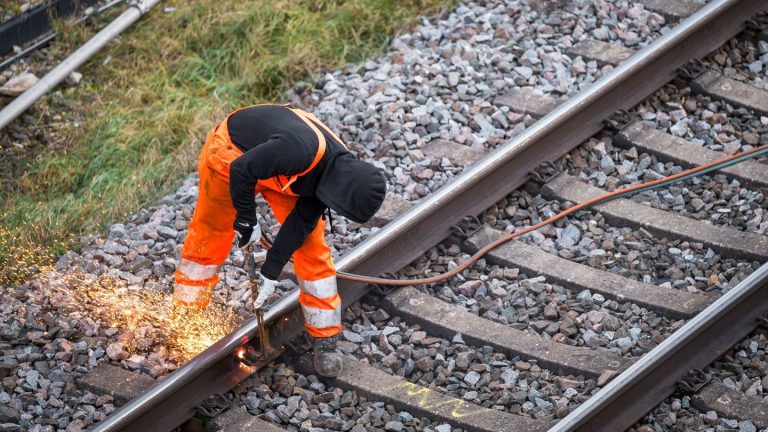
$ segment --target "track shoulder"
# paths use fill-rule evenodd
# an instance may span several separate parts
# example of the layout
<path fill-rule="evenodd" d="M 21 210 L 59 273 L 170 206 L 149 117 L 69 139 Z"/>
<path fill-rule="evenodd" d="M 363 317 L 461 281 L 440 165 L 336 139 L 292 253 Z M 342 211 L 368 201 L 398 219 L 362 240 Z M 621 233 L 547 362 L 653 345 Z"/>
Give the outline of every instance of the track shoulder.
<path fill-rule="evenodd" d="M 646 229 L 656 235 L 672 238 L 684 237 L 704 244 L 729 256 L 764 261 L 768 258 L 768 237 L 710 224 L 673 213 L 653 208 L 627 199 L 620 198 L 594 207 L 604 215 L 608 221 L 615 224 Z M 606 193 L 605 190 L 586 184 L 577 178 L 566 174 L 561 174 L 542 188 L 542 194 L 548 198 L 579 203 Z"/>
<path fill-rule="evenodd" d="M 574 290 L 590 290 L 622 302 L 629 301 L 674 318 L 690 318 L 708 306 L 714 300 L 705 295 L 661 288 L 655 285 L 647 284 L 570 261 L 548 253 L 537 247 L 516 241 L 510 241 L 491 251 L 485 258 L 491 262 L 501 265 L 520 268 L 524 272 L 545 276 L 549 282 L 554 282 Z M 507 233 L 485 226 L 465 241 L 464 246 L 469 252 L 475 252 L 487 244 L 505 235 Z"/>
<path fill-rule="evenodd" d="M 490 346 L 499 351 L 512 356 L 519 356 L 525 359 L 536 359 L 539 365 L 559 374 L 582 374 L 595 378 L 607 371 L 620 371 L 632 364 L 630 359 L 618 356 L 606 350 L 595 350 L 579 347 L 573 347 L 548 340 L 536 335 L 479 317 L 456 306 L 422 293 L 411 287 L 404 287 L 388 295 L 384 301 L 384 307 L 392 314 L 400 315 L 410 322 L 417 322 L 430 333 L 451 339 L 456 333 L 462 334 L 466 342 L 478 346 Z"/>

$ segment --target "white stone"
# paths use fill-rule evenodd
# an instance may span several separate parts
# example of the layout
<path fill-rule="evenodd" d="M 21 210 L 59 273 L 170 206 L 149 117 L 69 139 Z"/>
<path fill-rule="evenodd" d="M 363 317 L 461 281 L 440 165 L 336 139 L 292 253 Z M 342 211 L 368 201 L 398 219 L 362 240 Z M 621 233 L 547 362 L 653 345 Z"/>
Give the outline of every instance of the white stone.
<path fill-rule="evenodd" d="M 31 73 L 25 72 L 10 78 L 0 89 L 0 94 L 7 96 L 17 96 L 23 93 L 39 81 L 38 77 Z"/>
<path fill-rule="evenodd" d="M 67 85 L 74 86 L 78 85 L 79 83 L 82 79 L 83 75 L 77 71 L 73 71 L 65 78 L 65 82 Z"/>

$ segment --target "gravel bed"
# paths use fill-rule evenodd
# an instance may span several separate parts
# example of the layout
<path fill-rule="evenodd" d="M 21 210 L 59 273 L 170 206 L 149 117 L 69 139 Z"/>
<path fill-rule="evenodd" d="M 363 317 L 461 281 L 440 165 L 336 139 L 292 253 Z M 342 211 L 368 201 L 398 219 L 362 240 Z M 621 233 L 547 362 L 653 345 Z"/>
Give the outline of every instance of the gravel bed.
<path fill-rule="evenodd" d="M 734 108 L 729 104 L 700 95 L 692 95 L 689 88 L 667 86 L 635 108 L 644 125 L 684 139 L 709 149 L 730 154 L 747 150 L 768 141 L 768 118 L 742 108 Z M 697 177 L 671 186 L 634 195 L 631 199 L 650 206 L 679 213 L 692 218 L 764 235 L 768 227 L 768 202 L 765 198 L 765 189 L 745 187 L 737 180 L 721 174 Z M 596 186 L 610 190 L 678 173 L 683 170 L 681 166 L 638 151 L 634 148 L 624 150 L 613 147 L 611 136 L 593 139 L 569 154 L 564 160 L 567 171 Z M 762 157 L 761 162 L 768 163 L 768 158 Z"/>
<path fill-rule="evenodd" d="M 730 154 L 747 150 L 768 141 L 768 118 L 742 108 L 736 108 L 723 101 L 714 100 L 707 96 L 691 94 L 690 88 L 667 86 L 636 108 L 638 115 L 645 125 L 685 139 L 709 149 Z M 684 182 L 677 186 L 636 196 L 635 200 L 663 209 L 681 212 L 691 217 L 763 234 L 768 226 L 764 219 L 767 205 L 762 192 L 742 187 L 739 183 L 720 174 Z M 618 151 L 612 147 L 610 138 L 603 138 L 601 142 L 594 141 L 572 153 L 567 165 L 571 173 L 584 176 L 593 184 L 612 190 L 617 187 L 676 173 L 683 169 L 679 166 L 644 154 L 638 154 L 637 150 Z M 749 72 L 754 80 L 746 79 L 750 67 L 756 71 L 755 62 L 764 64 L 767 59 L 759 47 L 768 48 L 765 42 L 758 45 L 751 41 L 734 38 L 709 57 L 705 63 L 709 67 L 732 78 L 763 88 L 763 73 Z M 762 157 L 763 163 L 768 163 L 768 158 Z M 754 60 L 757 54 L 761 55 L 760 60 Z"/>
<path fill-rule="evenodd" d="M 439 187 L 462 170 L 444 161 L 436 164 L 424 159 L 421 149 L 431 141 L 445 139 L 477 149 L 491 148 L 518 134 L 535 121 L 531 117 L 519 115 L 491 102 L 498 95 L 517 87 L 532 87 L 541 92 L 555 96 L 570 95 L 588 86 L 612 66 L 598 67 L 596 62 L 570 57 L 566 50 L 581 39 L 596 39 L 632 47 L 645 46 L 664 29 L 665 21 L 660 15 L 646 11 L 640 2 L 583 1 L 579 2 L 530 2 L 535 9 L 523 2 L 506 2 L 468 3 L 461 5 L 446 19 L 435 22 L 425 21 L 412 32 L 394 39 L 387 55 L 318 78 L 314 84 L 296 88 L 291 99 L 295 104 L 308 107 L 333 128 L 364 158 L 379 166 L 386 174 L 393 192 L 409 201 L 418 200 Z"/>
<path fill-rule="evenodd" d="M 562 417 L 588 397 L 597 387 L 594 379 L 585 380 L 583 376 L 560 376 L 540 367 L 532 360 L 524 361 L 517 357 L 511 358 L 488 347 L 474 347 L 466 345 L 459 333 L 450 340 L 431 336 L 417 325 L 409 325 L 397 316 L 391 316 L 385 311 L 368 304 L 355 304 L 345 311 L 343 317 L 346 324 L 339 347 L 345 353 L 388 373 L 404 377 L 409 381 L 455 397 L 475 403 L 481 406 L 536 418 L 549 419 Z"/>
<path fill-rule="evenodd" d="M 450 425 L 430 422 L 428 418 L 417 418 L 405 411 L 397 411 L 393 406 L 378 402 L 370 401 L 354 392 L 324 385 L 315 375 L 306 376 L 296 372 L 289 366 L 282 363 L 274 363 L 239 385 L 236 393 L 230 393 L 235 399 L 235 406 L 231 409 L 246 409 L 249 413 L 265 420 L 285 427 L 291 431 L 346 431 L 361 432 L 369 430 L 402 431 L 425 431 L 452 432 Z"/>
<path fill-rule="evenodd" d="M 619 355 L 639 356 L 650 350 L 684 324 L 684 320 L 671 320 L 630 302 L 620 303 L 588 290 L 575 292 L 556 284 L 549 284 L 544 276 L 529 277 L 516 269 L 490 265 L 482 259 L 458 277 L 439 285 L 431 285 L 420 289 L 442 300 L 456 304 L 477 315 L 520 330 L 528 330 L 548 339 L 573 346 L 582 346 L 607 348 Z M 429 252 L 404 271 L 403 278 L 418 273 L 417 269 L 421 269 L 424 276 L 432 275 L 441 270 L 455 267 L 470 256 L 460 252 L 457 246 L 440 245 Z"/>
<path fill-rule="evenodd" d="M 194 177 L 190 177 L 176 193 L 161 200 L 157 206 L 141 211 L 126 223 L 112 226 L 108 237 L 86 239 L 84 249 L 78 254 L 69 252 L 58 261 L 56 268 L 61 275 L 79 270 L 87 274 L 86 281 L 114 279 L 122 286 L 141 287 L 167 296 L 170 292 L 169 283 L 189 219 L 192 213 L 197 191 Z M 88 355 L 73 355 L 74 368 L 68 370 L 74 374 L 82 373 L 102 362 L 108 362 L 155 376 L 159 376 L 175 368 L 174 358 L 162 342 L 164 338 L 151 323 L 139 322 L 129 331 L 107 326 L 76 313 L 61 317 L 53 307 L 50 312 L 55 319 L 64 321 L 56 326 L 64 328 L 79 328 L 85 326 L 83 341 L 73 336 L 53 342 L 61 347 L 54 352 L 54 360 L 49 360 L 49 370 L 69 366 L 58 358 L 67 358 L 67 351 L 81 350 Z M 638 334 L 633 325 L 645 332 L 646 323 L 656 319 L 631 305 L 625 310 L 620 309 L 625 306 L 605 303 L 598 311 L 609 315 L 614 309 L 623 314 L 630 310 L 629 324 L 617 330 L 607 346 L 628 347 L 634 355 L 648 347 L 647 338 L 664 337 L 655 333 L 654 325 L 647 324 L 649 334 Z M 217 291 L 213 301 L 241 308 L 241 314 L 248 314 L 249 302 L 245 275 L 239 266 L 243 256 L 234 253 L 224 267 L 222 275 L 223 284 Z M 61 412 L 62 423 L 81 420 L 85 425 L 97 420 L 110 408 L 106 403 L 89 413 L 77 395 L 63 399 L 77 407 L 71 416 Z M 579 333 L 574 342 L 579 345 L 585 336 L 594 343 L 608 338 L 607 329 L 594 338 L 586 331 L 586 324 L 578 314 L 573 323 Z M 544 281 L 523 282 L 520 275 L 514 282 L 521 286 L 526 285 L 526 298 L 530 298 L 540 285 L 546 287 L 540 300 L 553 300 Z M 27 420 L 42 421 L 37 403 L 24 405 L 23 401 L 18 411 L 30 416 Z M 8 391 L 17 407 L 24 393 L 24 379 L 20 378 L 21 386 Z M 60 306 L 55 299 L 22 297 L 31 304 Z M 5 322 L 9 329 L 32 325 L 32 321 L 21 322 L 8 315 Z M 21 377 L 39 365 L 27 362 L 24 366 L 10 368 Z M 30 292 L 44 297 L 50 286 L 32 284 Z M 477 359 L 491 365 L 492 353 L 478 352 Z M 556 405 L 562 398 L 560 394 L 545 394 L 554 400 L 541 399 Z M 293 287 L 291 281 L 284 281 L 278 296 Z M 573 303 L 573 295 L 566 292 L 563 304 Z M 563 292 L 552 286 L 552 292 L 562 299 Z M 31 307 L 19 301 L 17 307 L 27 311 Z M 523 401 L 519 408 L 524 411 L 530 408 Z M 623 331 L 627 333 L 631 343 L 626 345 Z M 40 315 L 42 311 L 33 309 L 33 316 Z M 499 372 L 498 367 L 492 367 L 489 373 Z M 513 365 L 516 359 L 506 360 L 508 365 Z M 87 414 L 76 417 L 78 409 Z M 534 411 L 538 406 L 533 398 L 532 402 Z M 450 348 L 447 341 L 443 341 L 447 345 L 442 355 Z M 56 381 L 52 386 L 60 385 L 63 381 Z M 522 310 L 519 319 L 528 312 Z M 403 328 L 404 333 L 415 330 Z M 597 322 L 597 313 L 591 315 Z M 491 268 L 489 274 L 499 270 Z M 35 332 L 30 337 L 40 337 Z M 153 344 L 153 338 L 161 342 Z M 271 225 L 273 232 L 278 226 Z M 18 354 L 11 351 L 8 356 Z M 270 226 L 267 219 L 264 226 Z"/>
<path fill-rule="evenodd" d="M 768 393 L 768 340 L 763 330 L 757 330 L 743 340 L 705 370 L 713 379 L 732 389 L 754 396 L 765 398 Z M 662 403 L 633 427 L 630 431 L 637 432 L 648 432 L 656 430 L 726 431 L 737 430 L 747 432 L 753 432 L 758 429 L 747 419 L 732 419 L 720 417 L 715 411 L 702 412 L 691 405 L 691 394 L 683 393 L 676 394 Z"/>
<path fill-rule="evenodd" d="M 105 357 L 106 333 L 117 329 L 104 329 L 88 317 L 73 318 L 63 317 L 47 306 L 48 301 L 44 294 L 23 288 L 15 289 L 6 287 L 2 291 L 2 302 L 0 306 L 0 321 L 2 325 L 0 332 L 0 376 L 2 383 L 0 390 L 0 429 L 7 431 L 21 430 L 30 431 L 52 431 L 56 430 L 79 431 L 87 425 L 101 420 L 114 409 L 111 397 L 94 395 L 77 389 L 74 379 L 100 362 Z"/>
<path fill-rule="evenodd" d="M 764 196 L 765 190 L 745 187 L 737 180 L 723 174 L 713 174 L 694 178 L 666 187 L 635 194 L 629 198 L 636 202 L 714 224 L 764 235 L 768 229 L 768 200 Z M 656 156 L 640 153 L 634 147 L 627 150 L 614 147 L 609 137 L 605 137 L 600 140 L 592 139 L 586 144 L 571 152 L 565 160 L 568 173 L 581 179 L 587 183 L 610 191 L 676 174 L 684 170 L 680 165 L 660 160 Z"/>
<path fill-rule="evenodd" d="M 669 398 L 627 431 L 629 432 L 684 431 L 711 432 L 739 431 L 748 432 L 754 432 L 758 430 L 751 421 L 719 417 L 715 411 L 701 412 L 691 405 L 691 396 L 687 396 Z"/>
<path fill-rule="evenodd" d="M 731 258 L 724 258 L 699 243 L 676 239 L 659 238 L 643 229 L 636 230 L 609 226 L 599 212 L 584 210 L 526 236 L 522 240 L 566 259 L 643 282 L 676 289 L 685 289 L 691 292 L 704 291 L 726 292 L 759 267 L 759 262 L 750 263 Z M 527 227 L 559 212 L 564 208 L 561 202 L 547 200 L 524 190 L 517 190 L 483 214 L 483 221 L 500 230 L 511 232 L 522 227 Z"/>
<path fill-rule="evenodd" d="M 735 107 L 725 102 L 701 94 L 692 94 L 689 87 L 680 88 L 667 86 L 636 107 L 637 113 L 646 125 L 687 140 L 711 150 L 724 152 L 730 154 L 750 149 L 768 141 L 768 117 L 760 115 L 745 108 Z M 767 158 L 760 159 L 765 163 Z"/>

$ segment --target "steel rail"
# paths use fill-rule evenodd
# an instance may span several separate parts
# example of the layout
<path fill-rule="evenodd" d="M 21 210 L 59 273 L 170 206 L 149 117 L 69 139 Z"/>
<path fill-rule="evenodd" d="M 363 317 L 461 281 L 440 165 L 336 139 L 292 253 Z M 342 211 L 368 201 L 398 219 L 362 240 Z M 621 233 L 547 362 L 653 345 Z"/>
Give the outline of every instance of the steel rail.
<path fill-rule="evenodd" d="M 549 430 L 549 432 L 582 431 L 614 431 L 625 430 L 650 411 L 673 392 L 681 378 L 690 370 L 704 368 L 758 327 L 760 320 L 768 309 L 768 264 L 764 264 L 730 291 L 725 294 L 626 370 Z"/>
<path fill-rule="evenodd" d="M 99 51 L 108 43 L 137 21 L 153 7 L 163 0 L 137 0 L 129 2 L 130 7 L 108 25 L 100 31 L 31 87 L 17 97 L 0 111 L 0 129 L 4 128 L 36 102 L 40 98 L 54 88 L 69 75 Z"/>
<path fill-rule="evenodd" d="M 524 183 L 528 178 L 531 167 L 558 158 L 601 129 L 604 120 L 617 110 L 634 106 L 676 76 L 678 68 L 690 60 L 705 55 L 744 28 L 746 18 L 758 12 L 766 2 L 754 0 L 715 0 L 627 60 L 587 89 L 572 97 L 521 134 L 470 167 L 448 184 L 409 210 L 343 256 L 337 263 L 338 270 L 347 272 L 375 275 L 398 270 L 450 235 L 453 226 L 467 215 L 477 215 Z M 94 431 L 117 431 L 170 430 L 192 416 L 197 405 L 209 395 L 230 388 L 261 365 L 250 368 L 238 364 L 234 350 L 257 335 L 256 321 L 252 318 L 230 335 L 218 342 L 141 395 L 116 411 L 96 427 Z M 271 346 L 265 361 L 277 358 L 285 344 L 303 331 L 303 318 L 298 307 L 298 291 L 294 291 L 275 304 L 263 317 L 268 326 Z M 363 284 L 339 280 L 339 291 L 345 307 L 361 298 L 367 291 Z"/>

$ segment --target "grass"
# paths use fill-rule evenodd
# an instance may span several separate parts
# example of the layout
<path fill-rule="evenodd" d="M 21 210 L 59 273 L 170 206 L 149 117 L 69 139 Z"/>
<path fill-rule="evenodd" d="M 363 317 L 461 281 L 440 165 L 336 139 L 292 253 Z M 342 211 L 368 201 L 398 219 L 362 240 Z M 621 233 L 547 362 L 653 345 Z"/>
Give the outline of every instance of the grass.
<path fill-rule="evenodd" d="M 336 0 L 242 1 L 172 0 L 165 2 L 81 69 L 87 80 L 77 97 L 86 124 L 65 130 L 67 145 L 54 151 L 42 149 L 26 166 L 14 187 L 0 190 L 0 229 L 13 233 L 21 244 L 44 245 L 53 254 L 74 246 L 73 240 L 84 233 L 98 232 L 173 190 L 188 173 L 192 172 L 205 132 L 231 110 L 242 105 L 277 101 L 292 84 L 331 69 L 362 60 L 386 49 L 391 37 L 416 23 L 419 15 L 433 13 L 452 5 L 452 0 Z M 75 45 L 86 36 L 73 31 L 63 43 Z M 0 266 L 14 258 L 0 249 Z M 160 8 L 174 6 L 175 12 L 164 13 Z"/>

